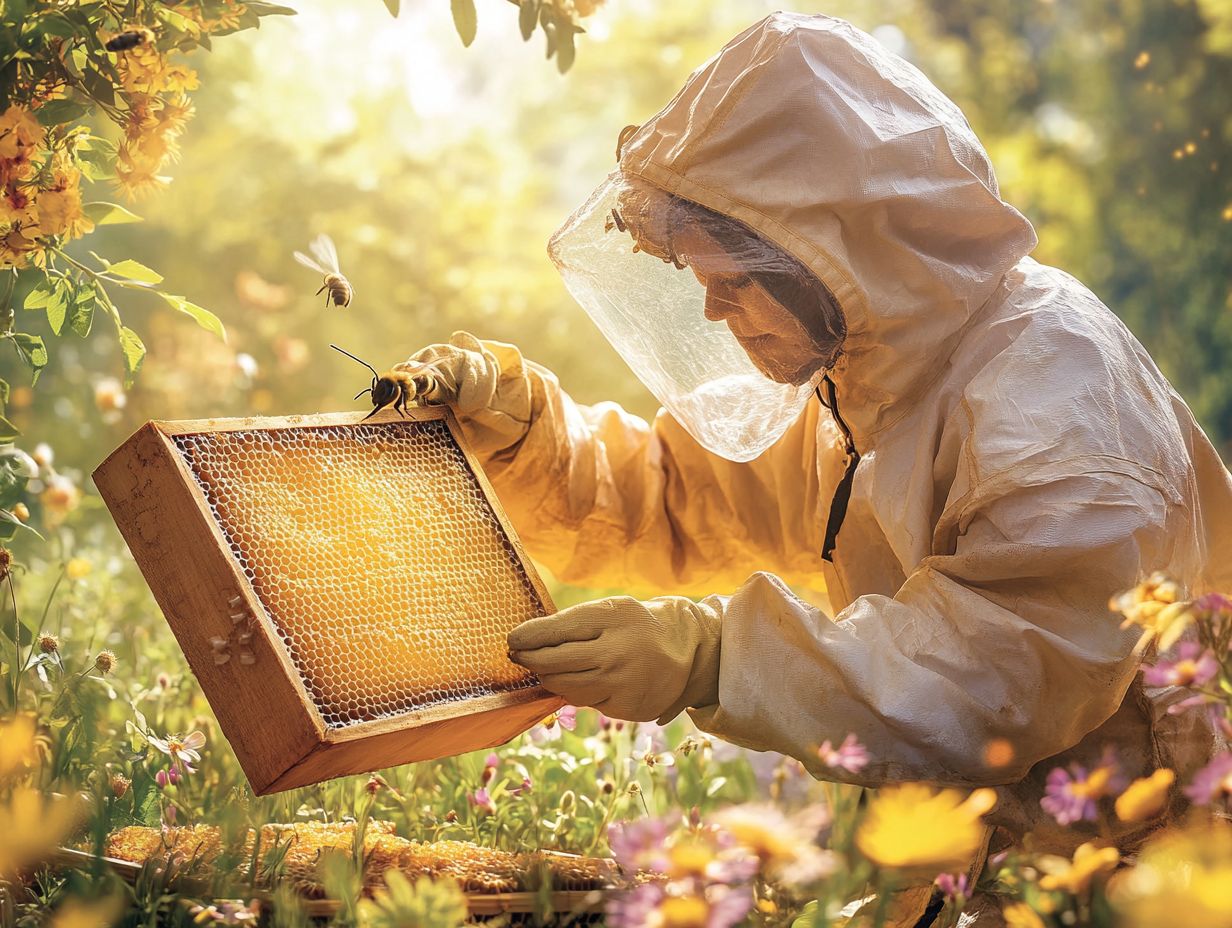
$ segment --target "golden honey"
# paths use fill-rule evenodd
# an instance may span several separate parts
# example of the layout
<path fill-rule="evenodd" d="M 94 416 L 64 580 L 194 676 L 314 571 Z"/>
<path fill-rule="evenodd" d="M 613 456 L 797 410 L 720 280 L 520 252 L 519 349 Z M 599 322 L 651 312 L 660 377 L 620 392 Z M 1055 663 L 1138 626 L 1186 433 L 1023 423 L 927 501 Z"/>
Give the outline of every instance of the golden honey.
<path fill-rule="evenodd" d="M 395 835 L 393 823 L 370 821 L 364 833 L 364 887 L 369 894 L 383 883 L 385 873 L 394 868 L 413 878 L 454 879 L 467 893 L 507 893 L 528 889 L 542 866 L 548 869 L 555 889 L 584 890 L 608 886 L 616 872 L 611 861 L 544 851 L 520 854 L 477 846 L 469 842 L 446 840 L 429 843 L 413 842 Z M 288 848 L 282 861 L 280 878 L 290 881 L 304 896 L 319 897 L 323 892 L 317 869 L 323 854 L 331 852 L 353 853 L 355 824 L 298 823 L 287 825 L 266 825 L 261 828 L 261 847 L 264 855 L 276 845 Z M 131 826 L 112 833 L 106 843 L 106 856 L 137 864 L 174 855 L 194 862 L 194 866 L 208 870 L 223 850 L 219 828 L 201 825 L 162 829 Z M 252 854 L 252 831 L 248 832 L 240 850 Z"/>
<path fill-rule="evenodd" d="M 532 583 L 444 420 L 393 423 L 177 434 L 171 440 L 199 486 L 222 535 L 265 610 L 267 619 L 285 646 L 326 726 L 336 729 L 447 702 L 534 686 L 536 679 L 507 658 L 506 636 L 513 627 L 544 612 Z"/>

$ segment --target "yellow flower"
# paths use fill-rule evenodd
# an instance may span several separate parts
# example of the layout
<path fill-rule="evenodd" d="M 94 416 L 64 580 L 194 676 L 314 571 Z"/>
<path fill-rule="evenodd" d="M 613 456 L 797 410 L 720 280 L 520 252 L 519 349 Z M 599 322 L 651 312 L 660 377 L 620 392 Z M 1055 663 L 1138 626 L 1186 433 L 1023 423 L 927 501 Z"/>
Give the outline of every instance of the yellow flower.
<path fill-rule="evenodd" d="M 48 928 L 107 928 L 115 923 L 124 908 L 124 897 L 116 894 L 99 900 L 85 901 L 79 898 L 70 899 L 59 907 L 51 918 Z"/>
<path fill-rule="evenodd" d="M 1160 651 L 1167 651 L 1193 621 L 1191 604 L 1182 600 L 1182 590 L 1178 583 L 1162 572 L 1155 572 L 1133 589 L 1112 598 L 1109 603 L 1110 610 L 1120 612 L 1124 617 L 1121 628 L 1137 625 L 1144 630 L 1138 645 L 1139 650 L 1144 648 L 1154 639 Z"/>
<path fill-rule="evenodd" d="M 1041 888 L 1049 891 L 1060 890 L 1074 895 L 1084 892 L 1096 876 L 1114 870 L 1120 860 L 1120 854 L 1115 847 L 1102 848 L 1089 841 L 1077 848 L 1071 861 L 1051 856 L 1040 859 L 1039 866 L 1046 872 L 1039 882 Z"/>
<path fill-rule="evenodd" d="M 79 800 L 66 798 L 46 798 L 37 790 L 26 788 L 14 789 L 7 804 L 0 806 L 0 834 L 5 835 L 0 845 L 0 879 L 9 878 L 45 858 L 68 834 L 80 820 L 83 810 Z"/>
<path fill-rule="evenodd" d="M 706 928 L 709 921 L 710 907 L 705 900 L 696 896 L 680 896 L 666 898 L 660 905 L 658 913 L 659 919 L 658 923 L 665 928 Z"/>
<path fill-rule="evenodd" d="M 1232 828 L 1225 821 L 1213 820 L 1182 830 L 1169 830 L 1162 833 L 1143 848 L 1134 867 L 1119 873 L 1109 888 L 1109 897 L 1119 917 L 1117 922 L 1129 928 L 1156 928 L 1167 925 L 1202 926 L 1206 928 L 1232 928 L 1232 851 Z"/>
<path fill-rule="evenodd" d="M 682 840 L 670 849 L 668 857 L 670 868 L 669 872 L 673 878 L 681 878 L 704 875 L 707 869 L 716 859 L 715 848 L 709 843 L 698 840 Z"/>
<path fill-rule="evenodd" d="M 79 192 L 75 190 L 69 191 L 52 191 L 41 194 L 38 201 L 40 212 L 40 227 L 44 234 L 55 236 L 63 235 L 71 239 L 80 238 L 93 230 L 94 224 L 84 213 Z"/>
<path fill-rule="evenodd" d="M 69 580 L 78 580 L 83 579 L 91 573 L 93 565 L 90 561 L 84 558 L 76 557 L 69 560 L 65 566 L 65 573 Z"/>
<path fill-rule="evenodd" d="M 1006 905 L 1002 910 L 1002 915 L 1007 928 L 1046 928 L 1044 921 L 1028 904 L 1020 902 L 1016 902 Z"/>
<path fill-rule="evenodd" d="M 1137 779 L 1117 798 L 1115 805 L 1117 815 L 1122 821 L 1131 822 L 1144 821 L 1160 813 L 1166 805 L 1170 789 L 1175 780 L 1175 774 L 1172 770 L 1165 768 L 1155 771 L 1150 777 Z"/>
<path fill-rule="evenodd" d="M 993 789 L 977 789 L 965 798 L 960 791 L 946 789 L 936 792 L 926 785 L 909 783 L 880 790 L 870 805 L 867 815 L 857 834 L 856 841 L 863 854 L 877 864 L 888 867 L 928 870 L 932 873 L 965 868 L 979 848 L 985 830 L 980 818 L 995 805 L 996 795 Z"/>
<path fill-rule="evenodd" d="M 34 150 L 43 145 L 45 138 L 45 131 L 36 116 L 17 104 L 12 104 L 0 117 L 0 158 L 19 162 L 28 161 Z"/>
<path fill-rule="evenodd" d="M 35 200 L 28 190 L 11 181 L 5 188 L 3 195 L 0 199 L 0 221 L 7 224 L 20 223 L 32 225 L 37 225 L 38 214 L 35 205 Z"/>
<path fill-rule="evenodd" d="M 37 761 L 36 724 L 33 716 L 21 714 L 0 722 L 0 780 L 27 769 Z"/>
<path fill-rule="evenodd" d="M 178 94 L 199 88 L 199 79 L 196 71 L 184 64 L 170 65 L 164 72 L 162 86 L 163 91 Z"/>

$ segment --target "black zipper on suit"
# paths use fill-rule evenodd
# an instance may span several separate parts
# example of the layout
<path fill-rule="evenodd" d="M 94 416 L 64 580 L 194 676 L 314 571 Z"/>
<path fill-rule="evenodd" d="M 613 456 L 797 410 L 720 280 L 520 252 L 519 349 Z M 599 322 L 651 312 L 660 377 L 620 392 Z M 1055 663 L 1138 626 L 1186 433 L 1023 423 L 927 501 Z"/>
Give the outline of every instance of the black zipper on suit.
<path fill-rule="evenodd" d="M 844 437 L 844 448 L 846 459 L 845 471 L 833 497 L 827 521 L 825 538 L 822 551 L 823 560 L 833 563 L 832 554 L 847 511 L 856 469 L 860 460 L 851 431 L 839 413 L 834 383 L 827 373 L 816 392 L 820 403 L 829 411 Z"/>

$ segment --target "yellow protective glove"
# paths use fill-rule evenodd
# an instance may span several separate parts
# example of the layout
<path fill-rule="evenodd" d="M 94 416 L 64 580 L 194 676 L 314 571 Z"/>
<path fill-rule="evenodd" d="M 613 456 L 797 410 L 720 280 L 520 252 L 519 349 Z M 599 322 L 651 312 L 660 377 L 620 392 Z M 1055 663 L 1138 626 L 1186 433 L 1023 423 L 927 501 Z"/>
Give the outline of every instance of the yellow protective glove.
<path fill-rule="evenodd" d="M 537 674 L 544 687 L 574 705 L 592 707 L 615 719 L 668 722 L 686 708 L 716 704 L 718 697 L 721 616 L 713 605 L 698 603 L 684 597 L 663 597 L 643 602 L 623 596 L 571 606 L 551 616 L 529 620 L 515 628 L 507 637 L 512 659 Z"/>
<path fill-rule="evenodd" d="M 529 379 L 524 376 L 523 363 L 517 349 L 510 345 L 481 340 L 466 332 L 455 332 L 448 343 L 431 345 L 417 352 L 406 362 L 395 366 L 395 370 L 415 370 L 430 362 L 433 367 L 415 375 L 416 399 L 420 402 L 449 405 L 454 411 L 475 451 L 486 456 L 508 449 L 523 439 L 532 421 L 532 393 Z"/>

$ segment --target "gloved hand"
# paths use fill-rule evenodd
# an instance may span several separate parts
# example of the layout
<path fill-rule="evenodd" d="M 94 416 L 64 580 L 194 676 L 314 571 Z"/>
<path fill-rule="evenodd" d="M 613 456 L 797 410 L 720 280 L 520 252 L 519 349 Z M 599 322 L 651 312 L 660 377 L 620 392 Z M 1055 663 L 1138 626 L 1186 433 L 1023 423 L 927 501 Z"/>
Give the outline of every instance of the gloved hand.
<path fill-rule="evenodd" d="M 524 371 L 524 363 L 518 350 L 512 345 L 480 340 L 466 332 L 455 332 L 448 343 L 431 345 L 417 352 L 406 362 L 395 366 L 395 370 L 415 370 L 430 362 L 432 367 L 415 375 L 416 399 L 421 402 L 447 404 L 454 410 L 474 450 L 482 455 L 488 455 L 510 448 L 525 436 L 532 420 L 532 389 Z"/>
<path fill-rule="evenodd" d="M 721 620 L 716 608 L 681 597 L 664 597 L 642 602 L 623 596 L 571 606 L 554 615 L 530 620 L 518 626 L 507 636 L 512 659 L 537 674 L 544 687 L 574 705 L 594 707 L 610 717 L 630 721 L 658 721 L 663 725 L 686 707 L 712 705 L 718 702 L 720 634 Z"/>

